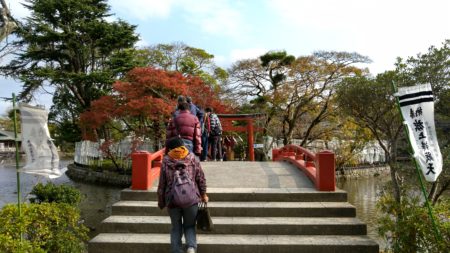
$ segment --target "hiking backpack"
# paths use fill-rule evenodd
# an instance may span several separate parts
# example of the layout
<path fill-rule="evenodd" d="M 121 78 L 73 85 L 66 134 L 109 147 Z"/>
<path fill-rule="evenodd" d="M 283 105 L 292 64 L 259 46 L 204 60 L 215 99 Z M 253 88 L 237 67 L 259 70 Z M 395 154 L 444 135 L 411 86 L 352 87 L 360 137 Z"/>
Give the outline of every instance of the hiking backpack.
<path fill-rule="evenodd" d="M 222 134 L 222 131 L 220 126 L 220 122 L 216 114 L 210 114 L 210 135 L 213 136 L 218 136 Z M 214 124 L 211 123 L 214 121 Z"/>
<path fill-rule="evenodd" d="M 175 166 L 174 176 L 171 188 L 169 192 L 169 199 L 168 203 L 176 207 L 186 208 L 198 203 L 199 201 L 199 195 L 195 184 L 190 177 L 189 173 L 184 163 L 177 163 Z"/>

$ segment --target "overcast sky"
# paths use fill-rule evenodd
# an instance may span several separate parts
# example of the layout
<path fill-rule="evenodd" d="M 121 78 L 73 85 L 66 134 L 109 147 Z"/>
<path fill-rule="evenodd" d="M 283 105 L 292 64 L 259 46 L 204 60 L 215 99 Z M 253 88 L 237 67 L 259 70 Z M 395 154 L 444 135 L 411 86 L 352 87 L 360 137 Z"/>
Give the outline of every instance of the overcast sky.
<path fill-rule="evenodd" d="M 380 73 L 394 68 L 396 57 L 404 58 L 426 52 L 431 45 L 440 47 L 445 39 L 450 39 L 450 0 L 444 0 L 333 0 L 159 0 L 108 0 L 115 19 L 119 18 L 137 26 L 137 32 L 140 36 L 139 47 L 161 43 L 182 42 L 190 46 L 204 49 L 215 56 L 216 64 L 227 69 L 232 63 L 240 59 L 257 57 L 271 50 L 284 50 L 296 56 L 307 55 L 319 50 L 326 50 L 355 52 L 369 57 L 373 62 L 365 66 L 374 74 Z M 0 79 L 0 97 L 10 97 L 12 92 L 18 93 L 21 89 L 20 84 L 12 80 Z M 6 0 L 10 7 L 12 14 L 21 19 L 29 14 L 20 4 L 21 0 Z M 32 102 L 50 106 L 51 96 L 43 93 Z M 0 101 L 0 115 L 4 114 L 9 104 Z"/>

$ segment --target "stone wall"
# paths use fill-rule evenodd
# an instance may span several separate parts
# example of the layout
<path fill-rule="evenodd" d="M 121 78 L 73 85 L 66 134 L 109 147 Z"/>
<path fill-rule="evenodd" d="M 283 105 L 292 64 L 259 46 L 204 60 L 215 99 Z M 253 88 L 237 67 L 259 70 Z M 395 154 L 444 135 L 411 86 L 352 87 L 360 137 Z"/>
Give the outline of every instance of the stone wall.
<path fill-rule="evenodd" d="M 367 177 L 383 175 L 386 175 L 390 173 L 390 169 L 388 165 L 375 165 L 371 166 L 367 166 L 351 167 L 346 167 L 342 169 L 336 171 L 336 178 L 350 178 Z"/>
<path fill-rule="evenodd" d="M 66 173 L 68 177 L 75 181 L 80 181 L 84 182 L 97 184 L 101 184 L 126 188 L 131 186 L 131 175 L 123 175 L 113 172 L 106 171 L 102 172 L 98 172 L 93 170 L 89 168 L 78 166 L 74 164 L 69 164 L 67 167 L 68 169 Z"/>

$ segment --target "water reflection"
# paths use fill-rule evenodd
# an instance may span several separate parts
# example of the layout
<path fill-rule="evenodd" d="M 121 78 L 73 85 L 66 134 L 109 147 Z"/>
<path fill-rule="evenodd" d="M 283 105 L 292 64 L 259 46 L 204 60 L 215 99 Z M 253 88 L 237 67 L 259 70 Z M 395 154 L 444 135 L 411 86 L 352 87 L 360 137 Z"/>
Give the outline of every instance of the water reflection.
<path fill-rule="evenodd" d="M 377 227 L 377 217 L 378 215 L 376 207 L 376 203 L 383 187 L 391 178 L 388 176 L 381 176 L 377 177 L 372 177 L 353 179 L 339 179 L 336 186 L 348 192 L 348 201 L 356 207 L 357 217 L 365 223 L 367 224 L 368 235 L 379 243 L 381 249 L 385 242 L 378 236 Z"/>
<path fill-rule="evenodd" d="M 59 178 L 52 180 L 53 183 L 58 184 L 64 184 L 73 186 L 78 189 L 82 193 L 84 197 L 80 205 L 81 213 L 85 223 L 88 227 L 92 229 L 90 236 L 92 237 L 98 233 L 95 229 L 101 221 L 111 214 L 111 207 L 115 202 L 119 201 L 119 195 L 122 188 L 109 187 L 86 184 L 72 181 L 65 174 Z M 17 204 L 17 192 L 15 160 L 10 158 L 0 158 L 0 208 L 9 203 Z M 20 174 L 21 188 L 21 196 L 22 202 L 27 202 L 30 196 L 27 194 L 32 190 L 33 186 L 40 182 L 44 183 L 49 180 L 40 176 L 22 173 Z M 74 161 L 71 160 L 60 160 L 60 167 L 63 168 Z"/>

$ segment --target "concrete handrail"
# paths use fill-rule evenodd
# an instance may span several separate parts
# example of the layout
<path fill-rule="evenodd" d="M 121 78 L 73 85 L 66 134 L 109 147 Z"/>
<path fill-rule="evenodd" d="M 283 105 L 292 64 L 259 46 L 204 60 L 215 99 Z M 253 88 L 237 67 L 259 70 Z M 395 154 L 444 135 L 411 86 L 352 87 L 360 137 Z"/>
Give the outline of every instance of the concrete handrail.
<path fill-rule="evenodd" d="M 279 149 L 274 149 L 272 152 L 272 161 L 285 161 L 290 163 L 302 170 L 315 185 L 316 189 L 320 191 L 335 191 L 336 186 L 335 173 L 335 162 L 334 153 L 330 151 L 322 151 L 316 154 L 302 147 L 295 145 L 287 145 Z"/>

